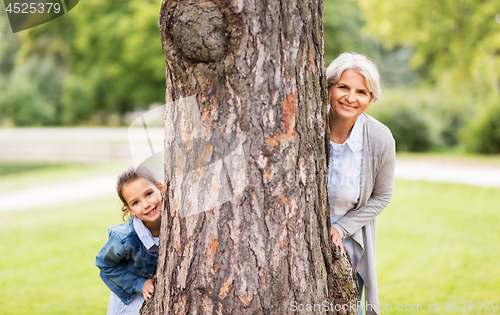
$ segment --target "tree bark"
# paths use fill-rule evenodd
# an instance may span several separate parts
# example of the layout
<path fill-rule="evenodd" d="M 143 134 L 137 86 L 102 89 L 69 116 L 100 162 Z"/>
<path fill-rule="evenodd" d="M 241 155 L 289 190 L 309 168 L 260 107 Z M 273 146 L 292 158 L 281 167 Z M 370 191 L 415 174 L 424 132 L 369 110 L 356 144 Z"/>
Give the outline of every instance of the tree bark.
<path fill-rule="evenodd" d="M 165 170 L 166 180 L 156 287 L 154 297 L 143 307 L 143 314 L 291 314 L 302 308 L 317 313 L 356 314 L 356 309 L 344 306 L 357 301 L 357 283 L 355 273 L 347 257 L 332 246 L 329 231 L 329 211 L 327 197 L 327 154 L 329 146 L 326 105 L 327 99 L 323 45 L 322 1 L 314 0 L 179 0 L 164 0 L 160 13 L 161 39 L 166 58 Z"/>

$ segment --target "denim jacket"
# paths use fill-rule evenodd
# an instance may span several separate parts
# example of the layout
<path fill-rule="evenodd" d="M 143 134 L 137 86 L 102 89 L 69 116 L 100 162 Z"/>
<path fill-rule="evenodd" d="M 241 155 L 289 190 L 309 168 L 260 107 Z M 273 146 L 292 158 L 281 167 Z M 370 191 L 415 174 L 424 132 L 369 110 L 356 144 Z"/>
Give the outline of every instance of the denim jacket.
<path fill-rule="evenodd" d="M 110 290 L 116 294 L 125 304 L 129 304 L 137 293 L 142 293 L 142 289 L 146 281 L 154 276 L 157 264 L 157 256 L 153 254 L 149 253 L 139 238 L 133 226 L 133 220 L 129 220 L 128 222 L 116 225 L 108 229 L 109 235 L 109 239 L 101 249 L 96 257 L 96 265 L 100 270 L 100 277 Z"/>

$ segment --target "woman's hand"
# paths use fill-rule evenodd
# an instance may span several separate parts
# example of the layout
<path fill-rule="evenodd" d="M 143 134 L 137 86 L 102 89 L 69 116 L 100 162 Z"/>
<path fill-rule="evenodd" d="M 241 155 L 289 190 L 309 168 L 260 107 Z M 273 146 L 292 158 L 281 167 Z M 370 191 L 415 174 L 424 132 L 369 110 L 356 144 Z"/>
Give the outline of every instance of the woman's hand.
<path fill-rule="evenodd" d="M 333 244 L 338 246 L 343 254 L 344 250 L 341 237 L 340 238 L 340 234 L 336 228 L 332 225 L 331 226 L 330 234 L 331 236 L 332 242 Z"/>
<path fill-rule="evenodd" d="M 142 291 L 145 301 L 148 301 L 149 297 L 150 299 L 154 291 L 154 286 L 153 281 L 156 276 L 151 277 L 153 278 L 147 280 L 144 285 Z"/>

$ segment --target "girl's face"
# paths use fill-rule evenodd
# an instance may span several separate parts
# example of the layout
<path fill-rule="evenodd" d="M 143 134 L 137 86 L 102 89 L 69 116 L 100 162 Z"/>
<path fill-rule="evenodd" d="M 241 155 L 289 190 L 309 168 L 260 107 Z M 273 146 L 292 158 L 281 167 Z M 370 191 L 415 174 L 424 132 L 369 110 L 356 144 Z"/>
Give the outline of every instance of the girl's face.
<path fill-rule="evenodd" d="M 342 74 L 337 84 L 331 86 L 329 90 L 329 99 L 331 108 L 334 114 L 343 119 L 355 119 L 365 111 L 368 107 L 372 98 L 369 90 L 366 84 L 364 76 L 353 70 L 345 70 Z"/>
<path fill-rule="evenodd" d="M 138 178 L 126 184 L 122 189 L 122 195 L 127 203 L 127 206 L 132 216 L 135 216 L 141 220 L 147 225 L 147 223 L 154 223 L 160 221 L 160 212 L 162 200 L 161 199 L 161 191 L 162 187 L 159 183 L 160 189 L 150 181 L 143 178 Z"/>

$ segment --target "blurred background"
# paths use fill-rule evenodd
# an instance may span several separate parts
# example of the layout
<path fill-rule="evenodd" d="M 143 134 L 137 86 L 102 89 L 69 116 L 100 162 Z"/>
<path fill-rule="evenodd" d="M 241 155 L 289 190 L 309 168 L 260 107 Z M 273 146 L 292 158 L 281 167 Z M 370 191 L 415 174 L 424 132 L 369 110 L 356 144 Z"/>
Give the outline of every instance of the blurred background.
<path fill-rule="evenodd" d="M 161 0 L 133 0 L 105 1 L 89 0 L 80 2 L 71 12 L 46 24 L 13 34 L 5 10 L 0 9 L 0 240 L 0 314 L 105 314 L 109 292 L 99 279 L 94 257 L 107 238 L 106 228 L 121 221 L 120 204 L 114 193 L 116 175 L 131 164 L 127 128 L 140 114 L 165 103 L 165 64 L 160 40 L 158 19 Z M 428 306 L 438 303 L 439 311 L 453 311 L 451 302 L 471 313 L 494 314 L 494 301 L 500 301 L 500 275 L 498 270 L 500 235 L 500 53 L 500 0 L 324 0 L 324 37 L 326 66 L 344 51 L 366 54 L 377 64 L 382 76 L 382 97 L 367 112 L 388 126 L 396 139 L 398 154 L 396 192 L 390 206 L 379 218 L 377 259 L 381 302 L 392 306 L 383 313 L 397 313 L 396 305 L 423 305 L 419 313 L 437 313 Z"/>
<path fill-rule="evenodd" d="M 466 0 L 418 0 L 407 2 L 392 0 L 324 0 L 324 28 L 325 60 L 327 65 L 343 51 L 353 51 L 368 55 L 380 67 L 383 83 L 383 97 L 377 105 L 370 109 L 372 114 L 390 127 L 396 137 L 399 151 L 464 151 L 478 153 L 500 153 L 500 2 L 493 0 L 478 1 Z M 130 123 L 131 112 L 147 109 L 154 103 L 164 104 L 164 58 L 159 37 L 158 10 L 161 1 L 138 1 L 132 0 L 100 2 L 90 0 L 78 4 L 78 10 L 45 24 L 16 34 L 12 33 L 4 9 L 0 14 L 0 127 L 48 126 L 124 126 Z"/>

